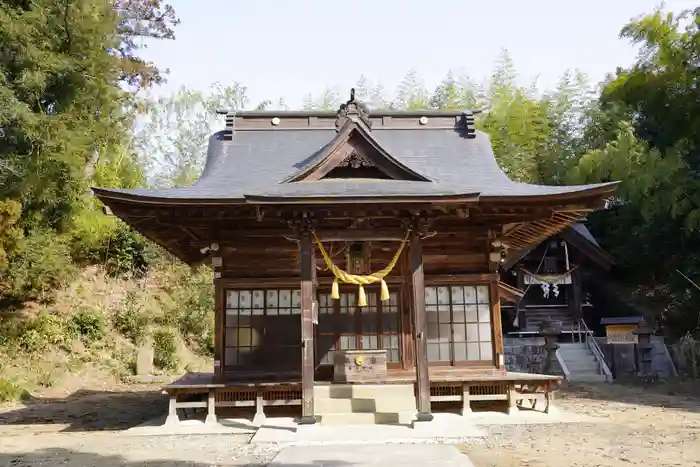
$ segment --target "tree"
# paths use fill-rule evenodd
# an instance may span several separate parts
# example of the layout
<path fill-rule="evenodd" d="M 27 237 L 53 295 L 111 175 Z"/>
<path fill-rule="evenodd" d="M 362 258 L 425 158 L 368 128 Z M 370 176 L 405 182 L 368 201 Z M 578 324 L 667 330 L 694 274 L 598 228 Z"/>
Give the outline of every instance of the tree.
<path fill-rule="evenodd" d="M 585 152 L 570 175 L 572 180 L 590 182 L 618 179 L 622 181 L 614 208 L 591 217 L 599 238 L 622 263 L 616 274 L 616 281 L 631 287 L 637 295 L 655 303 L 658 317 L 662 317 L 676 337 L 688 331 L 698 331 L 699 316 L 697 310 L 700 294 L 677 271 L 695 279 L 700 277 L 700 187 L 697 174 L 700 169 L 700 134 L 696 131 L 700 124 L 700 68 L 697 58 L 700 54 L 700 9 L 674 14 L 659 9 L 627 24 L 620 35 L 641 47 L 636 64 L 626 69 L 620 68 L 604 84 L 599 103 L 588 114 L 588 125 L 583 133 L 582 144 Z"/>
<path fill-rule="evenodd" d="M 103 153 L 112 151 L 124 145 L 131 126 L 131 116 L 127 109 L 134 104 L 134 96 L 123 89 L 122 84 L 138 84 L 144 86 L 158 81 L 156 68 L 138 59 L 135 38 L 141 36 L 170 38 L 172 34 L 170 27 L 175 22 L 172 8 L 151 0 L 108 2 L 97 0 L 66 2 L 51 0 L 36 0 L 32 2 L 0 2 L 0 91 L 0 126 L 3 135 L 0 141 L 0 163 L 9 168 L 0 187 L 0 197 L 17 200 L 22 203 L 22 223 L 25 228 L 41 225 L 64 231 L 76 209 L 80 209 L 95 163 Z"/>
<path fill-rule="evenodd" d="M 410 69 L 399 85 L 397 90 L 396 97 L 392 104 L 392 108 L 403 110 L 408 110 L 425 109 L 429 108 L 430 95 L 425 86 L 416 69 Z"/>
<path fill-rule="evenodd" d="M 216 84 L 207 92 L 195 91 L 183 88 L 173 95 L 151 101 L 146 106 L 146 111 L 138 123 L 135 144 L 148 173 L 150 182 L 159 186 L 187 186 L 196 181 L 202 171 L 210 136 L 217 129 L 223 127 L 223 117 L 216 114 L 217 110 L 223 109 L 233 111 L 245 109 L 249 102 L 246 87 L 238 83 L 228 86 Z M 268 100 L 258 107 L 270 105 Z"/>
<path fill-rule="evenodd" d="M 365 75 L 361 75 L 355 85 L 356 95 L 356 99 L 368 104 L 371 110 L 385 110 L 391 108 L 391 103 L 385 94 L 385 90 L 381 83 L 374 83 L 368 79 Z"/>
<path fill-rule="evenodd" d="M 477 121 L 478 127 L 487 133 L 491 138 L 493 149 L 502 168 L 512 179 L 529 182 L 540 182 L 544 179 L 542 163 L 551 132 L 547 118 L 547 108 L 532 89 L 528 89 L 518 85 L 517 76 L 513 62 L 507 51 L 503 51 L 494 70 L 484 86 L 486 90 L 484 98 L 487 108 Z"/>
<path fill-rule="evenodd" d="M 178 25 L 179 21 L 172 6 L 160 0 L 114 0 L 114 8 L 118 17 L 117 31 L 120 37 L 120 42 L 114 53 L 120 58 L 121 80 L 138 89 L 164 82 L 164 77 L 160 70 L 152 63 L 148 63 L 136 55 L 143 43 L 143 39 L 175 39 L 174 27 Z"/>
<path fill-rule="evenodd" d="M 22 237 L 22 231 L 16 225 L 20 217 L 21 209 L 19 203 L 12 201 L 2 201 L 0 204 L 0 272 L 4 272 L 8 265 L 8 260 L 9 256 L 20 244 Z M 4 275 L 0 273 L 0 277 Z"/>
<path fill-rule="evenodd" d="M 467 109 L 474 110 L 477 106 L 477 88 L 468 76 L 463 76 L 462 79 L 456 79 L 453 72 L 449 71 L 446 76 L 436 88 L 430 100 L 431 107 L 438 109 Z"/>
<path fill-rule="evenodd" d="M 327 87 L 317 96 L 309 94 L 304 98 L 303 110 L 329 111 L 336 111 L 342 103 L 346 101 L 348 98 L 343 99 L 339 90 L 336 88 Z"/>

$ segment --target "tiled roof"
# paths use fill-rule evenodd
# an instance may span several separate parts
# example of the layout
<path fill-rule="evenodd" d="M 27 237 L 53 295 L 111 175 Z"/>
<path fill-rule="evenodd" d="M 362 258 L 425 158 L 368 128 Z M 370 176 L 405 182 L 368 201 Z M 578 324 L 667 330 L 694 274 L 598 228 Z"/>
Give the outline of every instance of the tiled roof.
<path fill-rule="evenodd" d="M 384 196 L 393 197 L 451 196 L 477 194 L 481 197 L 516 197 L 543 196 L 587 191 L 606 185 L 554 186 L 531 185 L 511 181 L 497 164 L 488 135 L 478 131 L 469 138 L 455 129 L 441 128 L 378 128 L 371 131 L 373 139 L 395 159 L 408 168 L 431 181 L 417 182 L 386 180 L 327 180 L 283 183 L 286 179 L 315 162 L 319 154 L 337 134 L 334 128 L 301 128 L 297 129 L 237 129 L 229 142 L 222 131 L 211 135 L 206 165 L 200 180 L 191 187 L 167 189 L 96 189 L 101 198 L 124 194 L 128 197 L 173 200 L 243 200 L 247 197 L 280 197 L 315 198 Z"/>

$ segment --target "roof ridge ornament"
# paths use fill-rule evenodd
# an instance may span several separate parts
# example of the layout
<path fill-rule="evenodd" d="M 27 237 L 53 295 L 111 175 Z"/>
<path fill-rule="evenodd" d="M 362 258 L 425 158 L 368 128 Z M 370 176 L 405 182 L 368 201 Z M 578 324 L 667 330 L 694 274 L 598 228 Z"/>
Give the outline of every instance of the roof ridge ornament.
<path fill-rule="evenodd" d="M 355 99 L 355 88 L 351 88 L 350 94 L 350 98 L 346 103 L 341 104 L 337 113 L 337 118 L 335 124 L 337 132 L 349 121 L 358 123 L 361 122 L 370 130 L 371 128 L 371 124 L 369 107 L 364 103 Z"/>

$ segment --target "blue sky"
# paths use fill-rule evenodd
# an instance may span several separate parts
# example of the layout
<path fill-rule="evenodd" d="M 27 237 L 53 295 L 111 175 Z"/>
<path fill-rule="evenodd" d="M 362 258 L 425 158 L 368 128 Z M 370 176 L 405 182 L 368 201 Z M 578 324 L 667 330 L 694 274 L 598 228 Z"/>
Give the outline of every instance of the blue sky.
<path fill-rule="evenodd" d="M 617 66 L 630 64 L 635 56 L 634 47 L 618 38 L 620 28 L 631 18 L 652 10 L 661 3 L 657 0 L 484 0 L 355 0 L 346 2 L 334 0 L 170 0 L 182 22 L 176 29 L 176 40 L 150 44 L 144 57 L 170 70 L 167 84 L 158 90 L 158 94 L 171 92 L 182 86 L 204 90 L 216 81 L 225 84 L 238 82 L 246 86 L 252 105 L 262 100 L 283 98 L 291 108 L 300 106 L 305 94 L 321 92 L 325 87 L 338 87 L 346 93 L 362 73 L 393 91 L 408 70 L 415 67 L 431 90 L 450 69 L 465 72 L 479 80 L 489 73 L 501 49 L 509 50 L 521 75 L 528 80 L 538 76 L 541 87 L 552 87 L 565 70 L 579 68 L 597 82 Z M 666 8 L 674 11 L 697 6 L 696 0 L 665 1 Z"/>

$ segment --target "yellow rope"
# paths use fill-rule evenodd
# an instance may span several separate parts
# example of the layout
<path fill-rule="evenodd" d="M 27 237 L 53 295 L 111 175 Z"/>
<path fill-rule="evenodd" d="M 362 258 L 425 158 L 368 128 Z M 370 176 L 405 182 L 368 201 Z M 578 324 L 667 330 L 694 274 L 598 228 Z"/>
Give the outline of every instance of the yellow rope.
<path fill-rule="evenodd" d="M 314 231 L 313 234 L 315 240 L 327 266 L 333 273 L 335 277 L 332 288 L 331 298 L 335 299 L 339 299 L 339 281 L 345 283 L 358 285 L 359 289 L 358 294 L 358 306 L 362 307 L 367 306 L 367 302 L 365 292 L 363 286 L 379 282 L 381 283 L 381 289 L 380 300 L 387 301 L 390 297 L 388 287 L 384 279 L 392 270 L 395 266 L 409 237 L 410 231 L 408 231 L 404 240 L 388 265 L 382 270 L 366 275 L 359 275 L 351 274 L 341 269 L 333 263 L 331 258 L 323 246 L 321 241 Z"/>

